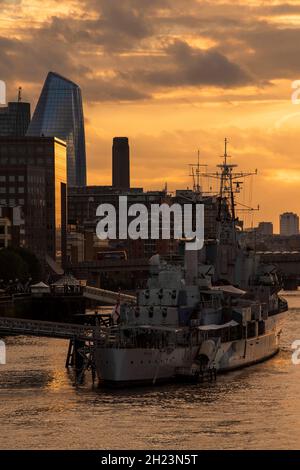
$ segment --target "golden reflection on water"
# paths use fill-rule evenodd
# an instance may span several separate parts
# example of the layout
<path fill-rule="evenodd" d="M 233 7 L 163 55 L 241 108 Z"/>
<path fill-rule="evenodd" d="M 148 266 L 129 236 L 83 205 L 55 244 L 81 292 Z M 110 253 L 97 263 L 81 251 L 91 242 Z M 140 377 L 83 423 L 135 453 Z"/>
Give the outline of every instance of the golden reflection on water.
<path fill-rule="evenodd" d="M 51 391 L 59 391 L 65 388 L 67 379 L 69 378 L 66 376 L 66 370 L 61 367 L 53 370 L 51 379 L 47 382 L 46 387 L 48 389 Z"/>

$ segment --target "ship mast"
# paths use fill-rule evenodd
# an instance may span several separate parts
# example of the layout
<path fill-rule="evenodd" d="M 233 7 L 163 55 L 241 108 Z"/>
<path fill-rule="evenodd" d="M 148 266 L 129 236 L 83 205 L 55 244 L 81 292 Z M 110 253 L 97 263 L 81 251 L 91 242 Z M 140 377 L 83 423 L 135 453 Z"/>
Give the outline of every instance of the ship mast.
<path fill-rule="evenodd" d="M 196 199 L 199 199 L 202 193 L 202 189 L 200 183 L 200 178 L 202 174 L 201 171 L 201 167 L 206 167 L 208 166 L 204 164 L 200 164 L 200 150 L 198 150 L 197 155 L 197 164 L 189 164 L 190 170 L 190 176 L 192 176 L 193 180 L 193 191 L 196 197 Z"/>
<path fill-rule="evenodd" d="M 202 176 L 220 180 L 219 191 L 217 197 L 218 201 L 217 220 L 220 224 L 220 234 L 222 231 L 222 226 L 226 225 L 231 227 L 234 234 L 234 239 L 236 239 L 236 227 L 238 220 L 236 212 L 241 209 L 236 209 L 236 204 L 235 195 L 240 192 L 244 177 L 245 178 L 257 174 L 257 170 L 254 172 L 240 172 L 235 170 L 238 165 L 227 162 L 231 157 L 228 153 L 228 139 L 225 137 L 224 144 L 224 153 L 221 157 L 224 161 L 216 167 L 221 170 L 219 171 L 211 173 L 203 173 Z M 243 206 L 243 210 L 254 210 L 254 209 Z"/>
<path fill-rule="evenodd" d="M 233 180 L 235 176 L 233 169 L 237 167 L 237 164 L 228 164 L 228 158 L 232 158 L 228 155 L 227 150 L 228 141 L 225 137 L 225 144 L 224 155 L 220 157 L 223 158 L 223 163 L 216 166 L 221 169 L 220 182 L 219 202 L 218 215 L 218 220 L 221 221 L 223 216 L 222 211 L 223 207 L 223 203 L 224 197 L 230 204 L 230 216 L 233 223 L 236 219 L 235 212 L 235 202 L 234 195 Z M 228 214 L 225 214 L 225 218 L 228 219 Z M 239 173 L 239 178 L 241 175 Z"/>

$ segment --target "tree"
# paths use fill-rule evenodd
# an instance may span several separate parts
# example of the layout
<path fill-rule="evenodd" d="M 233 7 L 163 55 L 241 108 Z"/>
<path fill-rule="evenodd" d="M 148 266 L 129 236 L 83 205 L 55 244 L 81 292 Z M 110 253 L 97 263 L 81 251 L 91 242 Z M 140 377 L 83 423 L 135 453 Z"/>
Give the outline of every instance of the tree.
<path fill-rule="evenodd" d="M 26 281 L 30 276 L 27 264 L 21 256 L 13 250 L 9 248 L 4 249 L 0 250 L 0 278 L 6 283 L 12 280 L 18 279 L 21 281 Z"/>
<path fill-rule="evenodd" d="M 29 271 L 30 276 L 34 282 L 40 281 L 42 276 L 42 268 L 40 263 L 36 255 L 27 249 L 23 248 L 18 248 L 14 250 L 23 260 L 27 265 L 28 273 Z"/>

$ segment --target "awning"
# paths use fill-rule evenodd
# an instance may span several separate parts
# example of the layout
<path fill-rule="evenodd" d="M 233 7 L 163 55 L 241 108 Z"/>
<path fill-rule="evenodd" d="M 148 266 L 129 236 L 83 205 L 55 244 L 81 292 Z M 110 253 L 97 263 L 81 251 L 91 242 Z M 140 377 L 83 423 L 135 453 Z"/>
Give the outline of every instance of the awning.
<path fill-rule="evenodd" d="M 32 288 L 49 288 L 49 286 L 43 282 L 40 282 L 36 284 L 29 286 Z"/>
<path fill-rule="evenodd" d="M 243 290 L 235 287 L 231 285 L 223 285 L 221 286 L 212 286 L 212 289 L 215 290 L 221 291 L 234 295 L 243 295 L 247 292 Z"/>
<path fill-rule="evenodd" d="M 198 329 L 202 331 L 215 330 L 231 327 L 233 327 L 239 325 L 239 323 L 234 320 L 231 320 L 230 322 L 223 324 L 217 324 L 219 325 L 214 324 L 199 326 Z"/>

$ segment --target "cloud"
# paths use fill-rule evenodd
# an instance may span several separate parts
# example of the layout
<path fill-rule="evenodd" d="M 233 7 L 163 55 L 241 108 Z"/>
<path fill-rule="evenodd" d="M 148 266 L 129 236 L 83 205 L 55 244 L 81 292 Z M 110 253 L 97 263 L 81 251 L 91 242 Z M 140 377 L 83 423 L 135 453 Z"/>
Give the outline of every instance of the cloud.
<path fill-rule="evenodd" d="M 203 50 L 191 47 L 185 42 L 180 40 L 176 40 L 166 48 L 166 59 L 162 68 L 158 68 L 153 70 L 133 72 L 137 79 L 156 86 L 168 87 L 197 86 L 205 85 L 206 86 L 232 87 L 245 85 L 252 82 L 250 75 L 215 49 Z"/>
<path fill-rule="evenodd" d="M 151 97 L 148 93 L 140 91 L 136 88 L 128 83 L 117 80 L 119 79 L 111 80 L 100 78 L 96 78 L 94 79 L 86 80 L 84 83 L 83 90 L 84 96 L 86 100 L 92 103 L 96 103 L 108 101 L 136 101 L 150 99 Z"/>
<path fill-rule="evenodd" d="M 251 30 L 240 32 L 238 36 L 248 47 L 253 50 L 252 54 L 246 55 L 240 60 L 258 76 L 262 79 L 273 80 L 283 78 L 298 79 L 300 74 L 300 67 L 298 58 L 300 55 L 300 44 L 299 40 L 300 34 L 300 27 L 291 28 L 275 27 L 264 22 L 254 26 Z"/>
<path fill-rule="evenodd" d="M 27 3 L 23 2 L 19 17 L 28 20 L 19 22 L 14 16 L 10 35 L 0 37 L 0 60 L 2 79 L 36 84 L 41 84 L 49 69 L 55 70 L 80 84 L 84 90 L 86 99 L 93 102 L 108 101 L 131 101 L 155 99 L 155 94 L 168 92 L 176 88 L 184 94 L 186 88 L 214 86 L 221 89 L 240 88 L 250 85 L 268 85 L 277 78 L 298 78 L 299 67 L 296 59 L 300 54 L 299 27 L 288 28 L 271 22 L 272 17 L 285 12 L 295 13 L 297 5 L 270 1 L 269 5 L 247 4 L 238 1 L 234 6 L 227 1 L 201 1 L 191 0 L 183 5 L 181 0 L 94 0 L 69 0 L 64 4 L 71 7 L 57 14 L 58 1 L 46 0 L 43 19 L 37 26 L 29 27 L 30 9 Z M 0 1 L 2 5 L 11 4 L 8 0 Z M 51 17 L 51 8 L 57 13 Z M 262 15 L 267 15 L 267 19 L 262 19 Z"/>

